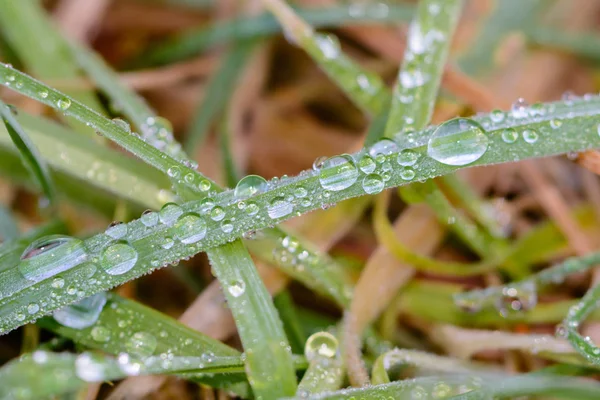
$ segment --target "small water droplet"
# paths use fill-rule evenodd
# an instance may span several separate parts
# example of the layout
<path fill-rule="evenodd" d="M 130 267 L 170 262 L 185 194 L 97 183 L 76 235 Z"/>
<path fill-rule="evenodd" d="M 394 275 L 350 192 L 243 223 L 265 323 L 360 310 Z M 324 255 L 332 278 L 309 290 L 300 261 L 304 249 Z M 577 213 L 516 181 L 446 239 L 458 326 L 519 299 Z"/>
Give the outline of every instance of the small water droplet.
<path fill-rule="evenodd" d="M 414 179 L 415 175 L 415 171 L 411 168 L 404 168 L 400 173 L 401 180 L 402 179 L 408 181 Z"/>
<path fill-rule="evenodd" d="M 38 304 L 36 303 L 30 303 L 27 307 L 27 311 L 30 315 L 34 314 L 38 312 L 40 308 Z"/>
<path fill-rule="evenodd" d="M 268 207 L 267 212 L 270 218 L 275 219 L 283 217 L 288 215 L 292 213 L 294 207 L 293 203 L 289 202 L 282 196 L 279 196 L 274 198 L 271 202 Z"/>
<path fill-rule="evenodd" d="M 59 277 L 57 277 L 53 279 L 51 286 L 54 288 L 59 289 L 63 287 L 65 282 L 63 278 Z"/>
<path fill-rule="evenodd" d="M 327 332 L 318 332 L 311 335 L 306 342 L 304 352 L 306 358 L 309 362 L 318 358 L 319 357 L 328 358 L 332 358 L 336 356 L 338 349 L 338 341 L 334 336 Z"/>
<path fill-rule="evenodd" d="M 131 132 L 131 128 L 130 124 L 126 121 L 120 118 L 114 118 L 113 117 L 112 122 L 116 125 L 121 129 L 130 134 Z"/>
<path fill-rule="evenodd" d="M 369 174 L 363 179 L 362 186 L 367 194 L 376 194 L 382 191 L 384 187 L 384 182 L 381 176 L 377 174 Z"/>
<path fill-rule="evenodd" d="M 220 221 L 224 219 L 226 214 L 224 209 L 220 206 L 215 206 L 211 211 L 210 216 L 213 221 Z"/>
<path fill-rule="evenodd" d="M 232 232 L 234 227 L 230 220 L 224 220 L 221 224 L 221 230 L 225 233 L 230 233 Z"/>
<path fill-rule="evenodd" d="M 407 167 L 415 165 L 419 158 L 419 154 L 416 152 L 412 150 L 408 149 L 404 149 L 398 154 L 397 161 L 399 165 L 403 166 L 407 166 Z"/>
<path fill-rule="evenodd" d="M 512 104 L 511 109 L 511 113 L 513 117 L 518 119 L 521 118 L 526 118 L 529 114 L 527 108 L 528 110 L 529 104 L 523 98 L 519 98 Z"/>
<path fill-rule="evenodd" d="M 157 339 L 151 334 L 147 332 L 135 332 L 129 339 L 126 343 L 125 346 L 128 352 L 132 355 L 144 358 L 152 355 L 156 349 L 157 345 Z"/>
<path fill-rule="evenodd" d="M 250 202 L 246 204 L 245 210 L 246 214 L 250 216 L 256 215 L 259 211 L 259 208 L 257 204 Z"/>
<path fill-rule="evenodd" d="M 18 266 L 19 271 L 26 279 L 36 282 L 40 281 L 67 270 L 81 263 L 88 257 L 82 241 L 78 239 L 61 235 L 52 235 L 38 239 L 33 242 L 26 248 L 21 257 L 21 261 Z"/>
<path fill-rule="evenodd" d="M 211 182 L 205 179 L 203 180 L 201 180 L 199 184 L 199 189 L 204 192 L 209 191 L 212 185 Z"/>
<path fill-rule="evenodd" d="M 261 193 L 265 191 L 267 187 L 267 181 L 263 177 L 256 175 L 248 175 L 240 180 L 237 184 L 234 191 L 234 195 L 237 200 L 244 200 L 257 194 Z"/>
<path fill-rule="evenodd" d="M 106 342 L 110 339 L 111 333 L 109 329 L 103 326 L 96 326 L 90 331 L 92 339 L 98 342 Z"/>
<path fill-rule="evenodd" d="M 78 302 L 74 303 L 54 312 L 53 316 L 56 321 L 65 326 L 75 329 L 83 329 L 91 326 L 96 323 L 107 300 L 105 293 L 102 292 L 83 299 Z"/>
<path fill-rule="evenodd" d="M 245 284 L 244 282 L 240 280 L 236 280 L 229 283 L 227 289 L 230 294 L 234 297 L 239 297 L 244 294 L 245 290 Z"/>
<path fill-rule="evenodd" d="M 143 224 L 147 227 L 151 227 L 156 225 L 158 222 L 158 217 L 159 219 L 158 213 L 155 212 L 151 210 L 145 210 L 142 214 L 140 219 Z"/>
<path fill-rule="evenodd" d="M 369 154 L 374 157 L 377 162 L 381 163 L 385 160 L 385 156 L 398 152 L 399 148 L 395 141 L 385 138 L 378 141 L 371 146 L 369 150 Z"/>
<path fill-rule="evenodd" d="M 455 118 L 444 123 L 437 127 L 428 141 L 428 145 L 427 152 L 430 157 L 443 164 L 459 166 L 470 164 L 483 156 L 487 150 L 489 141 L 484 129 L 477 123 L 471 119 L 461 118 Z"/>
<path fill-rule="evenodd" d="M 88 382 L 102 382 L 106 377 L 109 372 L 110 368 L 108 363 L 106 363 L 101 355 L 86 352 L 79 355 L 75 360 L 75 374 L 82 380 Z"/>
<path fill-rule="evenodd" d="M 118 221 L 116 221 L 111 223 L 105 232 L 105 233 L 113 239 L 120 239 L 126 235 L 127 235 L 128 231 L 128 229 L 127 225 L 122 222 Z"/>
<path fill-rule="evenodd" d="M 176 238 L 185 244 L 190 244 L 195 243 L 201 240 L 205 237 L 207 230 L 207 223 L 197 214 L 189 213 L 180 217 L 174 227 L 174 233 Z"/>
<path fill-rule="evenodd" d="M 512 286 L 507 286 L 502 289 L 502 294 L 495 304 L 496 308 L 502 316 L 507 317 L 511 316 L 513 313 L 517 312 L 526 311 L 534 307 L 537 303 L 537 292 L 535 283 L 531 282 L 527 282 Z"/>
<path fill-rule="evenodd" d="M 57 101 L 57 105 L 59 109 L 64 111 L 70 108 L 71 104 L 71 100 L 67 98 L 62 98 L 58 100 Z"/>
<path fill-rule="evenodd" d="M 48 97 L 49 93 L 46 90 L 42 90 L 38 93 L 39 95 L 42 99 L 46 99 Z"/>
<path fill-rule="evenodd" d="M 100 266 L 110 275 L 121 275 L 131 270 L 135 265 L 138 259 L 138 254 L 136 250 L 128 244 L 124 242 L 120 242 L 107 247 L 102 254 Z"/>
<path fill-rule="evenodd" d="M 300 186 L 301 187 L 296 187 L 294 190 L 294 196 L 297 198 L 302 198 L 306 197 L 308 193 L 306 189 L 305 188 Z"/>
<path fill-rule="evenodd" d="M 491 121 L 497 123 L 501 122 L 505 119 L 505 115 L 503 111 L 499 110 L 493 110 L 490 115 L 490 117 Z"/>
<path fill-rule="evenodd" d="M 552 119 L 550 122 L 550 127 L 553 129 L 557 129 L 561 127 L 563 123 L 561 120 L 557 119 Z"/>
<path fill-rule="evenodd" d="M 160 245 L 161 245 L 162 248 L 167 250 L 171 248 L 172 248 L 175 243 L 175 242 L 172 237 L 166 236 L 168 237 L 164 237 Z"/>
<path fill-rule="evenodd" d="M 313 37 L 316 44 L 318 48 L 326 59 L 334 59 L 340 56 L 341 48 L 338 39 L 332 35 L 314 34 Z"/>
<path fill-rule="evenodd" d="M 176 179 L 181 175 L 181 170 L 179 166 L 173 166 L 169 168 L 168 167 L 167 173 L 169 177 Z"/>
<path fill-rule="evenodd" d="M 376 168 L 376 164 L 372 157 L 368 155 L 363 155 L 360 159 L 358 163 L 358 167 L 363 173 L 368 174 L 372 173 Z"/>
<path fill-rule="evenodd" d="M 333 191 L 339 191 L 347 188 L 353 185 L 356 181 L 358 177 L 358 171 L 352 158 L 349 155 L 333 156 L 325 161 L 319 171 L 319 181 L 322 187 L 325 189 Z"/>
<path fill-rule="evenodd" d="M 321 156 L 317 158 L 316 158 L 313 163 L 312 166 L 313 170 L 317 171 L 321 168 L 323 164 L 327 159 L 327 157 L 325 156 Z"/>
<path fill-rule="evenodd" d="M 502 131 L 501 136 L 503 141 L 508 144 L 515 143 L 519 136 L 518 132 L 515 129 L 511 128 L 507 128 Z"/>
<path fill-rule="evenodd" d="M 539 135 L 536 130 L 531 129 L 527 129 L 522 132 L 523 139 L 524 139 L 526 143 L 532 144 L 538 141 Z"/>
<path fill-rule="evenodd" d="M 159 212 L 159 217 L 161 222 L 167 225 L 173 224 L 183 213 L 183 211 L 180 206 L 174 203 L 170 202 L 163 205 L 163 206 Z"/>

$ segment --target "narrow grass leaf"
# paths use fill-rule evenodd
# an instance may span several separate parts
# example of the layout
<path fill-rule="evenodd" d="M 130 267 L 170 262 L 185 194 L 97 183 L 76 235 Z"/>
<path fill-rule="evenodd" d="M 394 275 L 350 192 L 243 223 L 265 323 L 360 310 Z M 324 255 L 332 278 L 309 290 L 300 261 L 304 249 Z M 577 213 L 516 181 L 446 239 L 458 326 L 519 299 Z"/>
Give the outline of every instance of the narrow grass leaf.
<path fill-rule="evenodd" d="M 51 205 L 56 205 L 56 191 L 53 180 L 46 162 L 39 153 L 35 145 L 30 139 L 28 135 L 15 118 L 7 105 L 0 100 L 0 115 L 5 125 L 7 131 L 20 154 L 23 162 L 33 175 L 39 186 L 42 192 Z"/>
<path fill-rule="evenodd" d="M 595 62 L 600 61 L 600 53 L 598 50 L 600 43 L 600 36 L 594 32 L 575 32 L 571 33 L 562 31 L 558 31 L 554 28 L 542 26 L 534 26 L 531 28 L 526 29 L 527 39 L 534 45 L 560 50 Z"/>
<path fill-rule="evenodd" d="M 248 253 L 240 240 L 210 250 L 208 254 L 214 273 L 221 284 L 230 309 L 236 322 L 240 338 L 244 347 L 246 371 L 255 396 L 266 398 L 273 398 L 294 395 L 297 384 L 288 342 L 270 295 L 265 288 Z"/>
<path fill-rule="evenodd" d="M 0 242 L 6 242 L 15 239 L 19 236 L 19 229 L 10 209 L 9 209 L 3 205 L 0 205 Z"/>

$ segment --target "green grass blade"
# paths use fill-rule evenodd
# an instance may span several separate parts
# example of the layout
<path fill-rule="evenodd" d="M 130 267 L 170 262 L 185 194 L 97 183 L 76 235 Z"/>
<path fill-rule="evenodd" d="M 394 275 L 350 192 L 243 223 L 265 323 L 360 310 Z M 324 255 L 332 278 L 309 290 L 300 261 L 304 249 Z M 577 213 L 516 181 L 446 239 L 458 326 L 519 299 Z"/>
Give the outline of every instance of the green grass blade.
<path fill-rule="evenodd" d="M 260 38 L 281 32 L 281 29 L 275 18 L 268 14 L 264 14 L 254 17 L 248 17 L 217 23 L 184 33 L 155 46 L 142 58 L 147 64 L 165 64 L 193 56 L 218 45 L 244 40 Z M 335 27 L 349 24 L 353 25 L 379 23 L 390 23 L 394 24 L 398 21 L 409 21 L 413 13 L 413 7 L 404 4 L 364 3 L 352 5 L 337 5 L 328 7 L 300 9 L 295 10 L 299 17 L 305 20 L 314 27 Z"/>
<path fill-rule="evenodd" d="M 0 115 L 11 138 L 15 146 L 20 152 L 23 162 L 31 172 L 38 184 L 41 190 L 51 205 L 56 205 L 56 190 L 46 162 L 40 155 L 36 147 L 27 134 L 15 118 L 7 105 L 0 100 Z"/>
<path fill-rule="evenodd" d="M 213 182 L 182 162 L 171 157 L 147 143 L 137 135 L 133 134 L 120 124 L 110 120 L 76 100 L 4 64 L 0 64 L 0 83 L 12 89 L 79 120 L 149 164 L 169 175 L 172 179 L 199 194 L 218 189 L 217 185 Z M 11 85 L 14 82 L 20 82 L 20 84 Z"/>
<path fill-rule="evenodd" d="M 288 290 L 283 290 L 273 297 L 273 301 L 284 327 L 284 330 L 292 348 L 292 352 L 295 354 L 301 354 L 303 351 L 303 347 L 306 339 L 301 322 L 297 314 L 296 307 Z"/>
<path fill-rule="evenodd" d="M 106 95 L 111 99 L 115 109 L 119 110 L 130 120 L 141 135 L 147 142 L 160 149 L 173 158 L 179 160 L 188 160 L 187 156 L 182 150 L 180 144 L 175 141 L 170 124 L 166 122 L 151 109 L 143 98 L 123 85 L 116 74 L 104 61 L 99 55 L 81 45 L 71 44 L 71 48 L 73 56 L 79 65 Z"/>
<path fill-rule="evenodd" d="M 289 345 L 270 295 L 263 284 L 252 261 L 240 240 L 213 249 L 208 253 L 214 273 L 221 284 L 230 309 L 233 315 L 244 348 L 246 371 L 255 396 L 266 398 L 273 398 L 294 395 L 297 384 Z"/>
<path fill-rule="evenodd" d="M 3 205 L 0 205 L 0 241 L 5 242 L 15 239 L 19 236 L 19 229 L 16 222 L 13 217 L 11 211 Z"/>
<path fill-rule="evenodd" d="M 211 125 L 219 113 L 223 111 L 233 92 L 236 87 L 236 82 L 246 63 L 258 43 L 259 42 L 240 42 L 233 45 L 231 49 L 226 52 L 222 59 L 220 68 L 216 72 L 210 79 L 207 85 L 203 99 L 199 104 L 190 128 L 186 137 L 185 148 L 189 154 L 194 154 L 194 150 L 199 146 L 201 146 L 208 135 Z"/>
<path fill-rule="evenodd" d="M 336 337 L 326 332 L 317 332 L 309 337 L 306 343 L 304 353 L 309 365 L 298 387 L 297 397 L 304 398 L 317 393 L 333 391 L 339 389 L 343 382 L 343 364 L 339 352 L 339 344 Z"/>
<path fill-rule="evenodd" d="M 598 50 L 600 43 L 600 36 L 594 32 L 584 32 L 570 33 L 554 28 L 539 26 L 535 26 L 526 30 L 527 38 L 529 42 L 535 45 L 564 51 L 577 56 L 596 62 L 600 61 L 600 53 Z"/>
<path fill-rule="evenodd" d="M 406 167 L 397 163 L 398 147 L 378 157 L 387 168 L 376 173 L 389 173 L 389 181 L 374 179 L 372 173 L 356 172 L 350 185 L 338 186 L 337 180 L 330 181 L 338 169 L 326 162 L 319 171 L 306 172 L 296 177 L 269 182 L 266 191 L 244 200 L 236 199 L 233 191 L 225 191 L 212 197 L 216 209 L 208 210 L 206 201 L 192 201 L 178 206 L 171 204 L 162 209 L 163 221 L 149 228 L 140 219 L 126 224 L 128 234 L 123 238 L 138 256 L 137 261 L 128 271 L 118 275 L 105 273 L 103 254 L 116 243 L 108 235 L 100 234 L 85 240 L 86 255 L 84 261 L 76 262 L 60 275 L 78 291 L 72 295 L 63 292 L 52 298 L 51 278 L 36 282 L 28 281 L 15 270 L 0 274 L 1 287 L 0 306 L 0 330 L 7 331 L 35 319 L 43 314 L 87 296 L 110 288 L 158 268 L 231 241 L 249 231 L 263 229 L 293 217 L 349 198 L 373 193 L 373 189 L 381 190 L 454 172 L 466 166 L 445 164 L 427 156 L 427 142 L 434 129 L 461 137 L 471 131 L 455 130 L 455 124 L 451 121 L 438 127 L 432 127 L 416 134 L 415 147 L 409 150 L 416 154 L 417 160 L 411 168 L 411 179 L 406 179 Z M 520 160 L 600 147 L 600 136 L 596 133 L 600 118 L 600 98 L 595 95 L 584 98 L 544 104 L 528 109 L 529 117 L 504 113 L 500 122 L 493 122 L 489 115 L 483 115 L 472 119 L 486 129 L 487 150 L 467 167 Z M 38 313 L 24 314 L 29 302 L 41 303 L 42 299 L 44 303 Z M 361 150 L 350 159 L 342 158 L 355 166 L 368 150 Z M 181 238 L 170 248 L 164 248 L 162 244 L 175 238 Z M 118 246 L 119 250 L 126 251 L 131 255 L 131 250 Z M 523 133 L 529 139 L 517 141 Z M 531 143 L 534 130 L 538 139 Z M 498 115 L 494 113 L 494 120 L 498 121 Z"/>
<path fill-rule="evenodd" d="M 386 127 L 385 136 L 392 137 L 400 132 L 409 132 L 422 129 L 429 123 L 435 104 L 436 99 L 454 31 L 458 20 L 463 1 L 457 0 L 443 1 L 433 0 L 423 0 L 418 3 L 417 13 L 410 26 L 407 41 L 407 47 L 394 90 L 390 114 Z"/>

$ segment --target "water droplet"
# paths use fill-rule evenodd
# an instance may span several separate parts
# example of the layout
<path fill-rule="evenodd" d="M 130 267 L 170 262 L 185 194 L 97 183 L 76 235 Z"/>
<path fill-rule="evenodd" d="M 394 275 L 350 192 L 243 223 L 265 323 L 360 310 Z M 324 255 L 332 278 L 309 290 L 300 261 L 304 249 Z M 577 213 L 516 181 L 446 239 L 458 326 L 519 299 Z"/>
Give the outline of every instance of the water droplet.
<path fill-rule="evenodd" d="M 567 339 L 568 337 L 568 330 L 566 326 L 562 323 L 561 323 L 556 326 L 555 333 L 556 336 L 563 339 Z"/>
<path fill-rule="evenodd" d="M 267 181 L 263 177 L 256 175 L 248 175 L 240 180 L 237 184 L 234 191 L 234 195 L 237 200 L 243 200 L 265 191 L 267 187 Z"/>
<path fill-rule="evenodd" d="M 401 179 L 406 180 L 410 180 L 414 179 L 415 175 L 415 171 L 411 168 L 404 168 L 400 173 L 400 175 Z"/>
<path fill-rule="evenodd" d="M 376 168 L 376 164 L 372 157 L 368 155 L 363 155 L 365 156 L 362 156 L 358 163 L 359 168 L 363 173 L 368 174 L 372 173 Z"/>
<path fill-rule="evenodd" d="M 210 216 L 213 221 L 220 221 L 224 219 L 226 214 L 224 209 L 223 208 L 219 206 L 215 206 L 211 211 Z"/>
<path fill-rule="evenodd" d="M 120 239 L 126 235 L 127 235 L 128 231 L 128 229 L 127 225 L 122 222 L 118 221 L 116 221 L 111 223 L 105 232 L 107 235 L 114 239 Z"/>
<path fill-rule="evenodd" d="M 430 157 L 443 164 L 459 166 L 469 164 L 477 160 L 484 155 L 488 147 L 489 140 L 483 128 L 473 120 L 464 118 L 455 118 L 440 125 L 433 133 L 428 142 L 427 152 Z"/>
<path fill-rule="evenodd" d="M 316 158 L 313 163 L 312 166 L 313 170 L 317 171 L 321 168 L 323 164 L 327 159 L 327 157 L 325 156 L 321 156 L 317 158 Z"/>
<path fill-rule="evenodd" d="M 155 226 L 158 222 L 158 217 L 159 219 L 158 213 L 155 212 L 151 210 L 145 210 L 142 214 L 140 220 L 141 218 L 141 222 L 147 227 L 150 227 Z"/>
<path fill-rule="evenodd" d="M 246 204 L 245 210 L 246 214 L 250 216 L 256 215 L 259 211 L 259 208 L 257 204 L 250 202 Z"/>
<path fill-rule="evenodd" d="M 138 259 L 138 254 L 136 250 L 128 244 L 124 242 L 120 242 L 107 247 L 102 254 L 101 263 L 102 268 L 110 275 L 121 275 L 131 270 L 135 265 Z"/>
<path fill-rule="evenodd" d="M 528 115 L 527 107 L 528 109 L 529 105 L 523 98 L 519 98 L 512 104 L 511 109 L 511 113 L 514 118 L 526 118 Z"/>
<path fill-rule="evenodd" d="M 493 110 L 490 115 L 490 117 L 491 121 L 497 123 L 501 122 L 505 119 L 505 115 L 503 111 L 499 110 Z"/>
<path fill-rule="evenodd" d="M 341 155 L 332 157 L 326 160 L 320 169 L 319 176 L 319 182 L 324 189 L 335 191 L 339 191 L 347 188 L 353 185 L 356 181 L 358 177 L 358 171 L 352 158 L 348 155 Z"/>
<path fill-rule="evenodd" d="M 168 168 L 167 173 L 168 176 L 175 179 L 180 177 L 181 171 L 181 170 L 179 166 L 171 166 L 173 167 Z"/>
<path fill-rule="evenodd" d="M 496 308 L 502 316 L 507 317 L 511 316 L 513 313 L 517 312 L 526 311 L 534 307 L 537 303 L 537 292 L 535 283 L 531 282 L 525 282 L 518 285 L 511 286 L 507 286 L 502 289 L 502 294 L 495 304 Z"/>
<path fill-rule="evenodd" d="M 54 288 L 59 289 L 63 287 L 65 282 L 63 278 L 59 277 L 57 277 L 53 279 L 51 286 Z"/>
<path fill-rule="evenodd" d="M 306 358 L 309 362 L 318 358 L 318 357 L 331 358 L 336 356 L 338 349 L 338 341 L 334 336 L 327 332 L 318 332 L 311 335 L 306 342 L 304 352 Z"/>
<path fill-rule="evenodd" d="M 54 312 L 53 316 L 56 321 L 65 326 L 76 329 L 81 329 L 89 327 L 95 324 L 98 319 L 103 308 L 107 300 L 105 293 L 101 292 L 81 300 L 78 302 L 67 306 Z"/>
<path fill-rule="evenodd" d="M 204 192 L 208 191 L 211 187 L 212 185 L 210 181 L 206 180 L 202 180 L 199 184 L 199 189 Z"/>
<path fill-rule="evenodd" d="M 88 257 L 82 241 L 78 239 L 61 235 L 51 235 L 34 241 L 26 248 L 21 257 L 21 261 L 18 266 L 19 271 L 26 279 L 36 282 L 40 281 L 67 270 L 81 263 Z"/>
<path fill-rule="evenodd" d="M 57 105 L 59 109 L 64 111 L 68 109 L 71 105 L 71 100 L 67 98 L 62 98 L 58 100 L 57 101 Z"/>
<path fill-rule="evenodd" d="M 294 208 L 294 205 L 286 200 L 283 196 L 279 196 L 274 198 L 271 202 L 268 207 L 267 212 L 270 218 L 275 219 L 283 217 L 291 214 Z"/>
<path fill-rule="evenodd" d="M 48 97 L 49 93 L 46 90 L 42 90 L 38 93 L 39 95 L 42 99 L 46 99 Z"/>
<path fill-rule="evenodd" d="M 132 335 L 126 343 L 125 346 L 128 352 L 132 355 L 145 358 L 152 355 L 156 349 L 157 345 L 157 339 L 152 334 L 145 332 L 137 332 Z"/>
<path fill-rule="evenodd" d="M 88 382 L 102 382 L 106 377 L 110 369 L 110 364 L 106 363 L 101 355 L 86 352 L 79 355 L 75 360 L 75 374 L 82 380 Z"/>
<path fill-rule="evenodd" d="M 553 129 L 557 129 L 561 127 L 563 123 L 561 120 L 556 119 L 552 119 L 550 122 L 550 127 Z"/>
<path fill-rule="evenodd" d="M 113 117 L 112 122 L 116 125 L 121 129 L 128 133 L 131 133 L 131 128 L 130 124 L 126 121 L 120 118 L 114 118 Z"/>
<path fill-rule="evenodd" d="M 29 315 L 34 314 L 38 312 L 40 308 L 38 304 L 34 303 L 30 303 L 27 307 L 27 311 Z"/>
<path fill-rule="evenodd" d="M 532 144 L 538 141 L 539 135 L 535 130 L 531 129 L 527 129 L 522 132 L 523 139 L 524 139 L 526 143 Z"/>
<path fill-rule="evenodd" d="M 235 280 L 237 281 L 230 282 L 227 289 L 230 294 L 234 297 L 238 297 L 244 294 L 245 290 L 245 283 L 242 281 Z"/>
<path fill-rule="evenodd" d="M 174 203 L 169 203 L 163 204 L 163 206 L 159 212 L 159 217 L 161 222 L 167 225 L 173 224 L 183 213 L 181 207 Z"/>
<path fill-rule="evenodd" d="M 382 191 L 384 187 L 384 182 L 381 176 L 377 174 L 369 174 L 363 179 L 362 186 L 367 194 L 376 194 Z"/>
<path fill-rule="evenodd" d="M 185 244 L 190 244 L 195 243 L 201 240 L 205 237 L 207 230 L 207 223 L 198 215 L 191 212 L 180 217 L 176 224 L 174 226 L 174 233 L 176 238 Z"/>
<path fill-rule="evenodd" d="M 225 233 L 230 233 L 232 232 L 234 227 L 230 220 L 224 220 L 221 224 L 221 230 Z"/>
<path fill-rule="evenodd" d="M 321 52 L 325 58 L 332 60 L 340 56 L 341 50 L 339 42 L 335 36 L 329 35 L 315 34 L 313 37 L 318 48 Z"/>
<path fill-rule="evenodd" d="M 481 310 L 483 306 L 483 298 L 478 295 L 473 295 L 472 293 L 464 294 L 466 293 L 461 293 L 454 296 L 454 302 L 457 307 L 464 311 L 469 313 L 473 313 L 477 312 Z"/>
<path fill-rule="evenodd" d="M 502 131 L 501 136 L 503 141 L 510 144 L 516 142 L 519 136 L 517 131 L 515 129 L 511 128 L 507 128 Z"/>
<path fill-rule="evenodd" d="M 308 194 L 307 190 L 303 187 L 298 187 L 294 189 L 294 196 L 297 198 L 303 198 Z"/>
<path fill-rule="evenodd" d="M 417 68 L 408 68 L 401 71 L 399 75 L 399 79 L 402 86 L 406 88 L 410 89 L 422 86 L 430 80 L 430 76 L 421 70 Z"/>
<path fill-rule="evenodd" d="M 166 236 L 168 237 L 164 237 L 161 243 L 161 247 L 164 249 L 168 250 L 168 249 L 172 248 L 175 243 L 175 242 L 173 239 L 173 238 Z"/>
<path fill-rule="evenodd" d="M 419 158 L 419 154 L 418 153 L 414 151 L 409 149 L 406 149 L 401 151 L 398 155 L 397 160 L 398 164 L 402 166 L 411 166 L 415 165 Z"/>
<path fill-rule="evenodd" d="M 392 139 L 384 138 L 375 143 L 370 147 L 369 152 L 370 155 L 375 158 L 376 161 L 380 163 L 385 160 L 385 156 L 398 152 L 399 149 L 397 144 Z"/>
<path fill-rule="evenodd" d="M 110 339 L 111 333 L 109 329 L 103 326 L 95 326 L 91 331 L 91 336 L 95 341 L 100 342 L 106 342 Z"/>

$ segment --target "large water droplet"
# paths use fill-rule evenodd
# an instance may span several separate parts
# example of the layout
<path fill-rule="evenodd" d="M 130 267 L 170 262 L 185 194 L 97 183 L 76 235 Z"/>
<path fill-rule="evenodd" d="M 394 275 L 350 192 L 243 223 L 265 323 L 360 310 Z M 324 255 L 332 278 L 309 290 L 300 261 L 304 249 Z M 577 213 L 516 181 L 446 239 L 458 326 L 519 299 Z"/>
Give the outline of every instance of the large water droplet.
<path fill-rule="evenodd" d="M 57 101 L 57 105 L 59 109 L 64 111 L 71 107 L 71 100 L 67 98 L 62 98 L 58 100 Z"/>
<path fill-rule="evenodd" d="M 157 339 L 151 334 L 147 332 L 137 332 L 132 335 L 126 343 L 125 346 L 128 352 L 133 355 L 144 358 L 152 355 L 156 349 L 157 345 Z"/>
<path fill-rule="evenodd" d="M 430 157 L 439 162 L 444 164 L 458 166 L 469 164 L 477 160 L 484 155 L 488 147 L 489 140 L 483 128 L 473 120 L 464 118 L 456 118 L 441 124 L 433 133 L 428 142 L 428 147 L 427 152 Z"/>
<path fill-rule="evenodd" d="M 375 143 L 371 146 L 369 150 L 369 154 L 373 157 L 380 163 L 384 161 L 386 156 L 396 152 L 398 152 L 399 148 L 395 141 L 387 138 L 384 138 Z"/>
<path fill-rule="evenodd" d="M 110 275 L 121 275 L 131 270 L 135 265 L 138 258 L 138 254 L 136 250 L 128 244 L 124 242 L 120 242 L 107 247 L 102 254 L 101 263 L 102 268 Z"/>
<path fill-rule="evenodd" d="M 238 297 L 244 294 L 245 290 L 245 283 L 242 281 L 235 280 L 237 281 L 230 282 L 227 288 L 228 292 L 234 297 Z"/>
<path fill-rule="evenodd" d="M 518 133 L 515 129 L 511 128 L 507 128 L 502 131 L 501 136 L 503 141 L 510 144 L 515 142 L 518 138 Z"/>
<path fill-rule="evenodd" d="M 176 224 L 174 226 L 174 233 L 177 239 L 179 239 L 182 243 L 187 244 L 195 243 L 201 240 L 205 237 L 207 230 L 207 223 L 198 215 L 191 212 L 180 217 Z"/>
<path fill-rule="evenodd" d="M 159 217 L 161 222 L 167 225 L 173 224 L 183 213 L 183 211 L 180 206 L 174 203 L 166 203 L 159 212 Z"/>
<path fill-rule="evenodd" d="M 353 185 L 356 181 L 358 177 L 358 171 L 352 158 L 348 155 L 341 155 L 332 157 L 326 160 L 320 170 L 319 175 L 319 180 L 322 187 L 328 190 L 337 191 L 345 189 Z"/>
<path fill-rule="evenodd" d="M 368 155 L 363 155 L 365 156 L 362 156 L 358 163 L 359 168 L 363 173 L 368 174 L 372 173 L 376 168 L 376 164 L 372 157 Z"/>
<path fill-rule="evenodd" d="M 311 335 L 306 342 L 304 352 L 306 358 L 309 362 L 318 358 L 318 357 L 331 358 L 335 357 L 338 349 L 338 341 L 334 336 L 327 332 L 318 332 Z"/>
<path fill-rule="evenodd" d="M 158 213 L 155 212 L 151 210 L 145 210 L 142 214 L 140 219 L 143 224 L 147 227 L 151 227 L 156 225 L 158 222 Z"/>
<path fill-rule="evenodd" d="M 414 151 L 409 149 L 406 149 L 401 151 L 398 155 L 397 160 L 398 164 L 402 166 L 411 166 L 415 165 L 418 160 L 419 156 L 419 154 L 418 153 Z"/>
<path fill-rule="evenodd" d="M 294 206 L 292 203 L 287 201 L 282 195 L 278 197 L 274 198 L 271 202 L 268 207 L 267 212 L 270 218 L 275 219 L 283 217 L 293 212 Z"/>
<path fill-rule="evenodd" d="M 82 241 L 78 239 L 61 235 L 53 235 L 38 239 L 30 244 L 22 254 L 18 269 L 25 278 L 31 281 L 37 282 L 45 279 L 67 270 L 81 263 L 88 257 Z"/>
<path fill-rule="evenodd" d="M 243 200 L 265 191 L 267 187 L 267 182 L 263 177 L 256 175 L 248 175 L 240 180 L 237 184 L 234 191 L 234 195 L 237 200 Z"/>
<path fill-rule="evenodd" d="M 127 235 L 128 229 L 127 225 L 122 222 L 118 221 L 114 221 L 116 222 L 111 223 L 105 232 L 107 235 L 114 239 L 120 239 Z"/>
<path fill-rule="evenodd" d="M 131 127 L 129 123 L 124 120 L 120 118 L 116 118 L 112 119 L 113 124 L 114 123 L 120 128 L 127 132 L 127 133 L 131 133 Z"/>
<path fill-rule="evenodd" d="M 381 176 L 377 174 L 369 174 L 363 179 L 362 186 L 364 190 L 367 194 L 376 194 L 382 191 L 384 187 L 384 182 Z"/>
<path fill-rule="evenodd" d="M 522 132 L 522 134 L 523 138 L 526 143 L 532 144 L 538 141 L 539 135 L 534 129 L 527 129 Z"/>
<path fill-rule="evenodd" d="M 106 302 L 106 294 L 102 292 L 81 300 L 78 302 L 67 306 L 54 312 L 53 316 L 56 321 L 65 326 L 76 329 L 81 329 L 89 327 L 95 324 Z"/>

